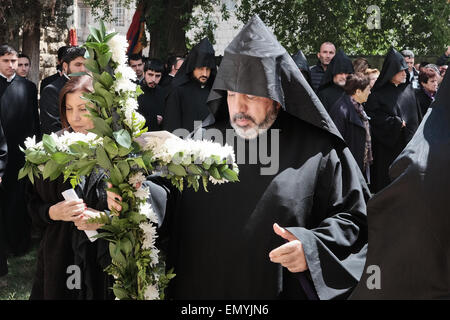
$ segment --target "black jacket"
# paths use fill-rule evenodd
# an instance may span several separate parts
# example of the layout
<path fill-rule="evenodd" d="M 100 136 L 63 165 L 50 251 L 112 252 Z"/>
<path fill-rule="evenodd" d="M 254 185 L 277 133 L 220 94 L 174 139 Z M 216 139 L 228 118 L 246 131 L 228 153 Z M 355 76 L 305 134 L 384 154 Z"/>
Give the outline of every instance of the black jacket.
<path fill-rule="evenodd" d="M 366 130 L 363 121 L 362 121 L 348 95 L 344 95 L 332 106 L 329 112 L 330 116 L 346 142 L 358 165 L 364 174 L 364 157 L 366 141 Z"/>
<path fill-rule="evenodd" d="M 154 88 L 150 88 L 145 84 L 141 87 L 144 93 L 138 97 L 138 112 L 143 115 L 146 120 L 146 126 L 148 127 L 148 131 L 159 131 L 162 127 L 158 124 L 157 117 L 158 115 L 163 116 L 164 112 L 164 90 L 158 85 Z"/>
<path fill-rule="evenodd" d="M 43 90 L 44 88 L 55 81 L 61 77 L 60 73 L 58 72 L 48 77 L 44 78 L 41 82 L 40 87 L 40 91 L 39 91 L 42 96 Z"/>
<path fill-rule="evenodd" d="M 48 134 L 59 131 L 62 128 L 60 119 L 59 102 L 59 94 L 61 90 L 64 86 L 68 80 L 66 76 L 61 76 L 55 81 L 45 87 L 41 93 L 40 100 L 40 116 L 41 128 L 42 134 Z"/>
<path fill-rule="evenodd" d="M 311 81 L 311 85 L 314 91 L 317 92 L 319 88 L 320 84 L 325 73 L 325 71 L 322 66 L 320 60 L 318 60 L 317 64 L 313 66 L 310 67 Z"/>

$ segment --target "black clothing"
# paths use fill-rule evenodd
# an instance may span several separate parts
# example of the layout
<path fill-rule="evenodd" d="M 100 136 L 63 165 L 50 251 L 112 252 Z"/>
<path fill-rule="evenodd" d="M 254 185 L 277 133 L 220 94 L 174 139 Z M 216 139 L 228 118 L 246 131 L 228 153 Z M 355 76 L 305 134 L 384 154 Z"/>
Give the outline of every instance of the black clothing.
<path fill-rule="evenodd" d="M 138 102 L 139 106 L 138 108 L 138 112 L 143 115 L 146 120 L 146 126 L 148 127 L 148 131 L 157 131 L 161 130 L 161 126 L 158 123 L 157 119 L 157 115 L 163 116 L 164 112 L 164 90 L 158 84 L 155 88 L 151 88 L 144 84 L 141 89 L 145 92 L 138 97 Z"/>
<path fill-rule="evenodd" d="M 2 209 L 0 205 L 0 277 L 6 275 L 8 272 L 6 252 L 4 232 Z M 7 162 L 7 144 L 0 121 L 0 178 L 3 177 Z M 0 185 L 0 200 L 1 202 L 5 201 L 3 191 L 3 187 L 1 182 Z"/>
<path fill-rule="evenodd" d="M 333 105 L 329 112 L 331 118 L 346 142 L 350 150 L 362 172 L 364 175 L 364 154 L 366 142 L 366 132 L 364 124 L 356 110 L 348 95 L 344 95 Z"/>
<path fill-rule="evenodd" d="M 40 87 L 40 91 L 39 91 L 42 96 L 43 89 L 48 85 L 52 83 L 61 77 L 60 73 L 58 72 L 48 77 L 44 78 L 41 82 Z"/>
<path fill-rule="evenodd" d="M 313 66 L 310 67 L 311 81 L 311 85 L 315 92 L 317 92 L 319 88 L 320 84 L 325 73 L 325 71 L 322 66 L 320 60 L 318 60 L 317 64 Z"/>
<path fill-rule="evenodd" d="M 426 113 L 432 102 L 432 98 L 425 92 L 423 87 L 421 85 L 420 88 L 416 90 L 415 91 L 416 98 L 420 108 L 422 116 L 423 114 L 423 117 Z"/>
<path fill-rule="evenodd" d="M 335 102 L 345 94 L 343 88 L 333 82 L 333 78 L 335 75 L 343 73 L 350 74 L 354 73 L 352 62 L 342 50 L 339 50 L 333 58 L 328 66 L 326 71 L 321 81 L 318 91 L 318 96 L 327 111 L 334 105 Z"/>
<path fill-rule="evenodd" d="M 29 248 L 31 236 L 30 231 L 31 222 L 26 209 L 24 189 L 24 180 L 18 180 L 18 173 L 25 163 L 25 156 L 18 146 L 24 147 L 24 142 L 27 137 L 35 136 L 38 141 L 40 136 L 37 95 L 37 90 L 35 84 L 28 80 L 16 75 L 11 82 L 7 82 L 6 78 L 0 77 L 0 118 L 7 143 L 8 153 L 8 161 L 3 178 L 2 184 L 4 189 L 4 199 L 1 203 L 2 209 L 2 216 L 8 252 L 18 255 L 25 253 Z"/>
<path fill-rule="evenodd" d="M 209 114 L 209 111 L 206 102 L 211 86 L 216 74 L 215 53 L 211 44 L 207 38 L 205 38 L 193 48 L 182 65 L 168 88 L 163 121 L 163 129 L 172 132 L 177 129 L 182 128 L 190 132 L 194 129 L 194 121 L 202 122 Z M 206 67 L 211 68 L 211 74 L 208 80 L 205 84 L 200 84 L 192 75 L 194 69 L 198 67 Z"/>
<path fill-rule="evenodd" d="M 301 50 L 299 50 L 296 54 L 292 56 L 292 58 L 303 75 L 309 84 L 310 86 L 311 84 L 311 72 L 306 58 Z"/>
<path fill-rule="evenodd" d="M 370 123 L 372 131 L 372 139 L 374 159 L 372 169 L 372 178 L 371 191 L 375 193 L 391 183 L 388 174 L 389 167 L 411 139 L 417 129 L 422 117 L 414 92 L 408 80 L 404 83 L 396 86 L 390 81 L 394 75 L 402 70 L 406 70 L 407 66 L 403 56 L 394 49 L 391 49 L 385 59 L 381 73 L 374 85 L 372 92 L 369 97 L 365 107 L 367 114 L 371 118 Z M 406 121 L 406 127 L 402 127 L 402 121 Z"/>
<path fill-rule="evenodd" d="M 170 86 L 174 78 L 174 76 L 168 74 L 166 75 L 162 78 L 162 79 L 159 84 L 162 88 L 166 88 L 166 87 Z"/>
<path fill-rule="evenodd" d="M 40 100 L 40 114 L 41 128 L 42 134 L 48 134 L 59 131 L 62 127 L 60 119 L 59 102 L 59 94 L 61 90 L 69 79 L 63 75 L 58 79 L 45 87 L 41 93 Z"/>
<path fill-rule="evenodd" d="M 449 267 L 450 251 L 450 229 L 449 208 L 450 172 L 447 167 L 450 161 L 450 75 L 446 74 L 431 109 L 425 117 L 411 141 L 391 166 L 390 171 L 392 183 L 373 197 L 368 203 L 369 235 L 368 254 L 365 269 L 372 265 L 378 266 L 381 274 L 380 288 L 369 290 L 366 282 L 373 283 L 368 277 L 375 275 L 373 271 L 365 271 L 352 297 L 356 299 L 450 299 L 450 271 Z"/>
<path fill-rule="evenodd" d="M 208 118 L 207 127 L 217 129 L 225 136 L 225 131 L 231 129 L 226 101 L 227 90 L 270 98 L 280 103 L 282 107 L 271 129 L 257 137 L 256 141 L 267 139 L 271 149 L 272 139 L 279 131 L 279 167 L 274 174 L 262 174 L 260 170 L 267 166 L 259 162 L 255 164 L 239 163 L 239 182 L 207 187 L 209 192 L 186 190 L 177 196 L 176 207 L 167 213 L 173 215 L 168 266 L 174 265 L 176 276 L 169 285 L 168 298 L 184 299 L 306 299 L 306 294 L 296 277 L 279 264 L 272 263 L 268 256 L 269 252 L 283 244 L 284 240 L 273 232 L 272 225 L 276 222 L 291 232 L 302 242 L 309 270 L 298 275 L 308 280 L 321 299 L 346 298 L 359 279 L 365 259 L 366 233 L 365 200 L 369 194 L 357 165 L 333 123 L 291 58 L 257 16 L 249 21 L 226 49 L 220 68 L 208 100 L 213 117 Z M 237 137 L 237 143 L 233 143 L 236 153 L 238 144 L 244 144 L 248 153 L 250 141 Z"/>
<path fill-rule="evenodd" d="M 113 299 L 113 293 L 107 288 L 112 285 L 112 281 L 103 269 L 110 264 L 110 259 L 107 240 L 99 239 L 91 243 L 84 231 L 78 230 L 72 222 L 58 221 L 51 220 L 49 216 L 49 208 L 64 199 L 61 193 L 71 187 L 70 182 L 63 183 L 62 176 L 54 181 L 36 179 L 34 185 L 28 184 L 27 193 L 29 198 L 28 209 L 35 226 L 42 230 L 43 234 L 38 253 L 37 267 L 30 298 L 31 300 L 54 299 Z M 99 173 L 94 173 L 82 180 L 75 190 L 80 198 L 82 198 L 88 207 L 98 210 L 103 210 L 107 209 L 104 175 Z M 72 265 L 80 266 L 81 280 L 81 289 L 69 289 L 66 283 L 68 278 L 73 272 L 68 272 L 68 267 Z"/>
<path fill-rule="evenodd" d="M 436 65 L 440 66 L 445 65 L 445 64 L 450 65 L 449 57 L 450 57 L 449 55 L 448 57 L 445 53 L 443 55 L 439 57 L 436 63 Z"/>

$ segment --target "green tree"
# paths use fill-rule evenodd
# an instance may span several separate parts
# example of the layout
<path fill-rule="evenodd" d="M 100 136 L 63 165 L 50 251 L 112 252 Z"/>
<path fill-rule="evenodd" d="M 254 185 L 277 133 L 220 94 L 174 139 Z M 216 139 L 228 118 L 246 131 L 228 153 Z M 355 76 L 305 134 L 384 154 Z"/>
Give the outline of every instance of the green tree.
<path fill-rule="evenodd" d="M 219 5 L 221 9 L 221 15 L 223 19 L 228 19 L 229 15 L 225 5 L 219 0 L 140 0 L 136 2 L 136 7 L 142 4 L 147 29 L 150 35 L 150 56 L 154 57 L 165 58 L 169 53 L 178 54 L 183 54 L 202 38 L 207 36 L 212 43 L 214 43 L 214 30 L 217 26 L 217 20 L 214 16 L 214 8 Z M 84 0 L 85 4 L 91 6 L 94 14 L 105 21 L 109 21 L 113 20 L 112 9 L 110 1 L 106 0 Z M 185 34 L 194 27 L 200 27 L 194 36 L 191 43 Z M 129 7 L 136 1 L 130 0 L 119 0 L 119 4 Z M 196 8 L 200 10 L 200 15 L 193 14 Z"/>
<path fill-rule="evenodd" d="M 388 0 L 374 0 L 370 1 L 352 0 L 243 0 L 237 12 L 239 20 L 246 22 L 254 13 L 258 14 L 265 23 L 272 28 L 279 41 L 292 53 L 301 48 L 306 54 L 313 54 L 317 52 L 321 42 L 330 41 L 350 55 L 384 55 L 391 45 L 400 49 L 407 48 L 412 50 L 419 55 L 440 54 L 448 44 L 450 33 L 449 19 L 450 15 L 450 3 L 446 0 L 412 0 L 408 1 Z M 378 16 L 380 24 L 376 25 Z"/>
<path fill-rule="evenodd" d="M 34 82 L 38 82 L 39 74 L 40 35 L 43 28 L 54 27 L 59 30 L 63 30 L 67 29 L 66 22 L 68 15 L 67 10 L 69 6 L 73 4 L 73 0 L 0 0 L 0 43 L 7 43 L 15 48 L 30 56 L 32 65 L 30 77 Z"/>

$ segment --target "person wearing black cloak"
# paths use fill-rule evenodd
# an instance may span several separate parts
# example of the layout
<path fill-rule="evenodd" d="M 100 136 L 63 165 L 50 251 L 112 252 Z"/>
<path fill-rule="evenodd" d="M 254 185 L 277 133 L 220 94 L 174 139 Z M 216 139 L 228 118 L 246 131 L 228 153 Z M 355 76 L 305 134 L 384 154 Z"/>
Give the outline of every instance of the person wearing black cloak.
<path fill-rule="evenodd" d="M 63 46 L 58 49 L 57 56 L 58 63 L 56 67 L 57 72 L 54 74 L 45 78 L 41 81 L 39 93 L 42 94 L 44 88 L 58 79 L 63 76 L 62 69 L 61 64 L 62 66 L 62 59 L 69 46 Z"/>
<path fill-rule="evenodd" d="M 367 261 L 362 278 L 351 298 L 356 299 L 450 299 L 450 270 L 449 266 L 450 252 L 450 229 L 449 208 L 450 172 L 448 168 L 450 160 L 450 76 L 448 73 L 444 79 L 435 99 L 412 139 L 389 169 L 392 183 L 377 194 L 368 202 L 369 236 Z"/>
<path fill-rule="evenodd" d="M 170 236 L 166 263 L 169 268 L 174 267 L 176 277 L 170 281 L 166 298 L 173 299 L 340 299 L 347 297 L 359 280 L 365 260 L 367 233 L 365 201 L 369 198 L 369 192 L 357 164 L 329 116 L 289 55 L 258 16 L 254 16 L 227 47 L 208 101 L 212 114 L 195 133 L 193 137 L 214 135 L 216 142 L 224 143 L 223 137 L 227 136 L 227 143 L 232 144 L 238 160 L 240 182 L 208 186 L 208 192 L 188 190 L 170 192 L 166 214 L 161 230 L 168 230 Z M 271 150 L 271 159 L 267 162 L 260 159 L 254 162 L 244 160 L 256 155 L 249 149 L 250 143 L 260 151 L 267 147 Z M 111 196 L 108 206 L 118 209 Z"/>
<path fill-rule="evenodd" d="M 24 182 L 18 179 L 18 173 L 25 163 L 24 153 L 20 150 L 19 146 L 23 148 L 25 139 L 34 136 L 38 139 L 40 138 L 37 92 L 35 84 L 30 81 L 15 74 L 18 60 L 18 54 L 14 49 L 3 44 L 0 48 L 0 118 L 7 143 L 8 153 L 8 161 L 2 181 L 4 192 L 4 197 L 1 202 L 3 222 L 8 253 L 15 255 L 22 255 L 28 251 L 31 238 L 31 221 L 27 213 L 24 195 Z"/>
<path fill-rule="evenodd" d="M 144 70 L 144 79 L 141 84 L 141 87 L 144 93 L 138 97 L 138 112 L 143 115 L 146 120 L 146 126 L 148 127 L 148 131 L 157 131 L 161 130 L 161 123 L 163 119 L 164 109 L 164 89 L 159 86 L 164 68 L 163 63 L 157 59 L 150 59 L 145 63 Z"/>
<path fill-rule="evenodd" d="M 382 189 L 390 183 L 388 172 L 389 167 L 411 139 L 418 127 L 422 117 L 419 105 L 417 102 L 414 90 L 410 84 L 409 79 L 406 74 L 408 67 L 402 55 L 392 47 L 387 54 L 383 63 L 382 70 L 372 89 L 365 107 L 367 114 L 370 118 L 370 124 L 372 132 L 373 162 L 371 170 L 371 191 L 375 193 Z"/>
<path fill-rule="evenodd" d="M 42 134 L 48 134 L 58 131 L 62 129 L 59 112 L 59 93 L 69 79 L 69 75 L 73 73 L 86 72 L 84 55 L 86 49 L 78 47 L 69 47 L 66 51 L 62 59 L 62 65 L 63 75 L 53 82 L 45 87 L 41 93 L 40 102 L 40 118 Z"/>
<path fill-rule="evenodd" d="M 210 113 L 206 104 L 208 95 L 215 77 L 216 70 L 215 57 L 215 52 L 211 44 L 206 37 L 202 41 L 192 48 L 185 61 L 181 66 L 171 84 L 171 87 L 166 100 L 165 110 L 163 118 L 163 129 L 171 132 L 180 128 L 185 129 L 190 132 L 194 130 L 194 121 L 202 122 Z"/>
<path fill-rule="evenodd" d="M 292 56 L 292 58 L 305 78 L 310 85 L 312 84 L 311 79 L 311 73 L 307 60 L 305 56 L 301 50 L 299 50 L 296 54 Z"/>
<path fill-rule="evenodd" d="M 1 218 L 2 217 L 1 206 L 0 207 L 0 288 L 7 285 L 6 280 L 2 279 L 8 272 L 7 258 L 6 254 L 3 222 Z M 7 162 L 7 144 L 0 121 L 0 200 L 3 201 L 3 193 L 2 178 L 4 174 Z"/>
<path fill-rule="evenodd" d="M 327 111 L 346 93 L 343 88 L 345 85 L 347 76 L 354 73 L 353 65 L 352 62 L 342 50 L 339 50 L 333 58 L 328 66 L 318 90 L 318 96 Z"/>
<path fill-rule="evenodd" d="M 434 100 L 437 91 L 439 86 L 439 80 L 440 74 L 431 68 L 424 68 L 419 74 L 419 84 L 420 84 L 419 88 L 415 90 L 416 98 L 419 105 L 422 115 L 425 115 L 429 107 Z"/>
<path fill-rule="evenodd" d="M 170 86 L 176 74 L 181 67 L 185 59 L 183 57 L 174 55 L 168 58 L 167 63 L 167 74 L 164 74 L 162 79 L 160 83 L 160 86 L 164 88 Z"/>

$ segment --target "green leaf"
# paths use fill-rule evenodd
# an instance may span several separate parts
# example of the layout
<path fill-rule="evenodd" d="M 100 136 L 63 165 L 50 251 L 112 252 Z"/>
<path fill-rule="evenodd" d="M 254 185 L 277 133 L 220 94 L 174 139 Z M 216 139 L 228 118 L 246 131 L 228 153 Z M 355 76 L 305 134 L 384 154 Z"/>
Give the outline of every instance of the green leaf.
<path fill-rule="evenodd" d="M 115 296 L 119 299 L 122 300 L 126 300 L 130 299 L 130 298 L 127 291 L 115 284 L 113 287 L 113 291 Z"/>
<path fill-rule="evenodd" d="M 90 77 L 90 74 L 86 72 L 75 72 L 77 73 L 72 73 L 68 75 L 69 77 L 80 76 L 89 75 Z"/>
<path fill-rule="evenodd" d="M 43 171 L 43 178 L 46 179 L 51 176 L 54 172 L 58 170 L 58 166 L 59 166 L 57 162 L 53 160 L 49 160 L 46 164 Z"/>
<path fill-rule="evenodd" d="M 105 43 L 109 42 L 110 39 L 114 37 L 114 36 L 118 34 L 118 32 L 114 32 L 112 33 L 111 33 L 105 36 L 104 41 Z"/>
<path fill-rule="evenodd" d="M 112 54 L 111 52 L 107 52 L 107 53 L 99 55 L 97 59 L 99 64 L 101 68 L 105 68 L 109 63 L 110 60 L 112 56 Z"/>
<path fill-rule="evenodd" d="M 50 158 L 50 156 L 45 153 L 46 152 L 34 150 L 26 154 L 26 160 L 32 163 L 37 164 L 41 164 L 47 162 Z"/>
<path fill-rule="evenodd" d="M 111 170 L 112 166 L 111 162 L 104 148 L 100 146 L 98 146 L 96 150 L 96 155 L 98 164 L 103 168 L 109 170 Z M 117 184 L 115 183 L 114 183 L 115 185 Z"/>
<path fill-rule="evenodd" d="M 57 163 L 62 165 L 67 163 L 74 159 L 74 157 L 69 155 L 69 154 L 61 152 L 57 152 L 52 155 L 52 159 Z"/>
<path fill-rule="evenodd" d="M 96 41 L 100 43 L 101 41 L 102 43 L 102 38 L 99 30 L 91 26 L 89 26 L 90 34 Z"/>
<path fill-rule="evenodd" d="M 186 171 L 183 166 L 176 164 L 172 163 L 168 165 L 168 170 L 177 176 L 181 176 L 182 177 L 187 175 Z"/>
<path fill-rule="evenodd" d="M 108 154 L 111 159 L 118 155 L 118 148 L 116 144 L 111 138 L 107 137 L 105 137 L 103 141 L 103 145 Z"/>
<path fill-rule="evenodd" d="M 106 28 L 104 24 L 103 20 L 100 20 L 100 34 L 102 42 L 105 42 L 104 39 L 106 35 Z"/>
<path fill-rule="evenodd" d="M 85 165 L 79 169 L 78 174 L 81 176 L 86 176 L 90 174 L 97 163 L 97 161 L 95 160 L 91 160 Z"/>
<path fill-rule="evenodd" d="M 201 175 L 203 174 L 203 170 L 198 166 L 194 164 L 190 164 L 188 167 L 188 170 L 193 174 L 197 175 Z"/>
<path fill-rule="evenodd" d="M 28 172 L 32 170 L 31 169 L 30 167 L 26 165 L 26 166 L 22 168 L 19 172 L 18 177 L 19 180 L 28 175 Z"/>
<path fill-rule="evenodd" d="M 222 174 L 224 178 L 231 182 L 234 182 L 239 181 L 238 176 L 236 172 L 230 169 L 227 169 L 223 171 Z"/>
<path fill-rule="evenodd" d="M 124 254 L 127 256 L 132 252 L 132 244 L 130 240 L 126 238 L 122 238 L 120 242 L 120 247 Z"/>
<path fill-rule="evenodd" d="M 131 147 L 131 143 L 132 143 L 131 137 L 128 131 L 124 129 L 122 129 L 120 130 L 113 133 L 113 134 L 118 144 L 127 149 L 128 149 Z"/>
<path fill-rule="evenodd" d="M 105 72 L 102 73 L 99 79 L 99 80 L 107 90 L 113 85 L 114 81 L 112 77 L 109 73 L 105 71 Z"/>
<path fill-rule="evenodd" d="M 42 139 L 44 148 L 48 153 L 54 153 L 57 151 L 56 148 L 56 143 L 52 137 L 50 135 L 44 134 Z"/>
<path fill-rule="evenodd" d="M 119 156 L 122 157 L 123 157 L 129 154 L 132 150 L 131 148 L 125 148 L 121 146 L 119 146 Z"/>
<path fill-rule="evenodd" d="M 99 67 L 97 62 L 93 58 L 91 59 L 86 60 L 85 65 L 85 67 L 89 70 L 94 73 L 100 73 Z"/>
<path fill-rule="evenodd" d="M 130 171 L 130 167 L 127 161 L 125 160 L 121 160 L 117 165 L 121 173 L 122 177 L 127 177 Z"/>
<path fill-rule="evenodd" d="M 93 117 L 92 120 L 94 124 L 94 129 L 90 129 L 89 131 L 93 132 L 102 137 L 107 136 L 111 137 L 113 133 L 112 129 L 104 119 L 97 117 Z"/>
<path fill-rule="evenodd" d="M 119 185 L 121 182 L 122 184 L 123 179 L 122 175 L 120 171 L 115 164 L 110 170 L 110 176 L 111 180 L 114 185 Z"/>
<path fill-rule="evenodd" d="M 211 167 L 209 170 L 209 172 L 213 178 L 218 179 L 216 180 L 220 180 L 223 178 L 220 175 L 220 174 L 216 167 Z"/>
<path fill-rule="evenodd" d="M 145 163 L 144 162 L 142 158 L 143 157 L 136 157 L 138 158 L 134 158 L 133 161 L 141 168 L 146 169 Z"/>

